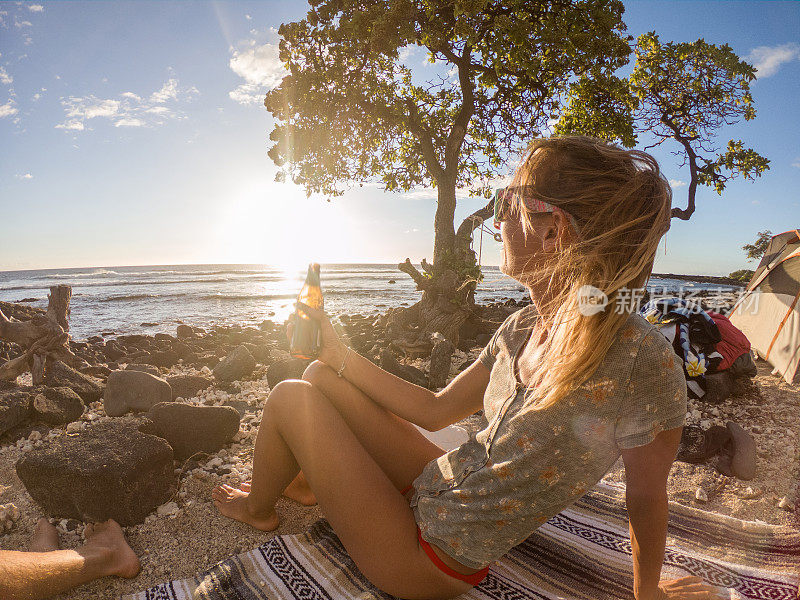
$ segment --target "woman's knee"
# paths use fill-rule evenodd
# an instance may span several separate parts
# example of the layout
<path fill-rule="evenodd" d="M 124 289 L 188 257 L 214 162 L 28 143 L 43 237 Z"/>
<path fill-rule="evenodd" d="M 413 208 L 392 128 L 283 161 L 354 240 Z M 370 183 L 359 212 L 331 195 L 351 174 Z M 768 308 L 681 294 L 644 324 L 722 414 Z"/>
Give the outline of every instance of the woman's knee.
<path fill-rule="evenodd" d="M 274 414 L 286 407 L 295 404 L 310 393 L 312 386 L 309 382 L 303 380 L 291 379 L 282 381 L 272 388 L 265 402 L 264 409 L 265 413 Z"/>
<path fill-rule="evenodd" d="M 329 380 L 330 376 L 335 374 L 331 368 L 321 361 L 317 360 L 314 360 L 307 366 L 302 375 L 302 380 L 310 383 L 320 388 L 324 387 Z"/>

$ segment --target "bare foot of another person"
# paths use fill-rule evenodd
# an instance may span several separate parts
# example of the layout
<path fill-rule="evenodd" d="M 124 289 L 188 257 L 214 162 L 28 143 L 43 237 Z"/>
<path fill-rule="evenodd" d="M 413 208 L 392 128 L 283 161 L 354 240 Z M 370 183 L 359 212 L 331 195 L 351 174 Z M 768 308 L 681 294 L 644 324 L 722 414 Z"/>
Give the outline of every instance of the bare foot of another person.
<path fill-rule="evenodd" d="M 40 518 L 37 523 L 29 547 L 29 551 L 34 552 L 46 552 L 58 550 L 59 546 L 59 541 L 57 529 L 45 518 Z"/>
<path fill-rule="evenodd" d="M 133 578 L 140 572 L 140 561 L 128 544 L 121 528 L 117 522 L 111 519 L 102 523 L 88 524 L 85 529 L 84 534 L 86 542 L 83 548 L 108 552 L 107 575 L 114 575 L 126 578 Z"/>
<path fill-rule="evenodd" d="M 296 501 L 305 506 L 312 506 L 317 504 L 317 500 L 306 479 L 301 471 L 291 483 L 287 486 L 282 495 Z M 248 480 L 240 485 L 240 489 L 246 492 L 250 492 L 250 481 Z"/>
<path fill-rule="evenodd" d="M 272 531 L 278 528 L 279 522 L 278 516 L 274 509 L 267 512 L 254 512 L 250 510 L 247 501 L 249 493 L 224 484 L 214 488 L 212 495 L 214 504 L 221 514 L 238 521 L 246 523 L 261 531 Z"/>

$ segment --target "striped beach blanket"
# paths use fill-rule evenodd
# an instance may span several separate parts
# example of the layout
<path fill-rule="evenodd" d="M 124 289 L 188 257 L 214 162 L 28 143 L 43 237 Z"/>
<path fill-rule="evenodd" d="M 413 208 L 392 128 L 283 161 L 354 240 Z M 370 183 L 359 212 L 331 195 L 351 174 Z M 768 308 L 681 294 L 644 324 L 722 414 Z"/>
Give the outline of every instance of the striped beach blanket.
<path fill-rule="evenodd" d="M 558 599 L 603 600 L 632 599 L 632 566 L 623 488 L 601 483 L 568 509 L 550 520 L 493 566 L 485 581 L 461 597 L 465 600 Z M 253 550 L 228 558 L 191 578 L 164 583 L 120 600 L 303 600 L 374 599 L 389 600 L 393 598 L 378 590 L 361 574 L 326 520 L 321 518 L 306 533 L 276 536 Z M 800 581 L 800 529 L 743 521 L 672 503 L 663 576 L 667 578 L 694 574 L 717 586 L 728 588 L 731 599 L 774 600 L 797 600 Z"/>

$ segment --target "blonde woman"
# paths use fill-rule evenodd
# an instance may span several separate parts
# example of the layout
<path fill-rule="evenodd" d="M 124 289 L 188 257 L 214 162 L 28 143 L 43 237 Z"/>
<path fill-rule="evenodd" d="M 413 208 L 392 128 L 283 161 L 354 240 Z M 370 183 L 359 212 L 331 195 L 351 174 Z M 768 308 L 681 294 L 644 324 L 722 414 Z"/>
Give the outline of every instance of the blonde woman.
<path fill-rule="evenodd" d="M 474 363 L 437 394 L 393 376 L 343 345 L 323 312 L 306 310 L 322 323 L 323 350 L 300 379 L 281 382 L 269 394 L 255 446 L 252 483 L 246 492 L 223 485 L 214 490 L 215 504 L 223 514 L 267 531 L 278 527 L 275 501 L 301 471 L 325 515 L 361 572 L 379 589 L 402 598 L 453 598 L 480 582 L 496 560 L 597 483 L 621 455 L 625 463 L 634 571 L 634 594 L 637 600 L 710 597 L 710 588 L 694 577 L 660 584 L 668 511 L 666 480 L 679 443 L 687 405 L 683 371 L 667 341 L 636 311 L 615 309 L 628 290 L 645 286 L 659 241 L 669 227 L 671 192 L 654 159 L 643 152 L 623 150 L 600 140 L 574 137 L 537 140 L 525 155 L 512 186 L 496 200 L 503 242 L 502 272 L 528 287 L 533 304 L 509 316 Z M 425 438 L 411 423 L 433 432 L 483 409 L 487 426 L 459 448 L 446 452 Z M 607 307 L 584 302 L 596 288 L 610 299 Z"/>

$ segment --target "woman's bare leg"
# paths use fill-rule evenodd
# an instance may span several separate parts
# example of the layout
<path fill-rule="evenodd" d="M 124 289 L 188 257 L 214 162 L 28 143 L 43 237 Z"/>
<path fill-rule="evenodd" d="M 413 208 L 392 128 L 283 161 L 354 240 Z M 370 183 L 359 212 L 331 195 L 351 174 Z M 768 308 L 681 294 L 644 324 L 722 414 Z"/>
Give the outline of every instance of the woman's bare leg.
<path fill-rule="evenodd" d="M 74 550 L 56 550 L 23 552 L 9 551 L 0 551 L 0 597 L 9 600 L 37 600 L 49 597 L 100 577 L 114 575 L 129 578 L 136 576 L 140 570 L 139 560 L 128 545 L 118 524 L 112 520 L 101 524 L 87 526 L 85 545 Z M 52 544 L 54 529 L 49 523 L 43 524 L 40 520 L 31 547 L 44 548 L 43 544 Z"/>
<path fill-rule="evenodd" d="M 425 437 L 413 424 L 382 407 L 346 379 L 338 377 L 332 369 L 320 361 L 314 361 L 304 371 L 303 380 L 310 382 L 328 398 L 342 416 L 361 444 L 379 465 L 398 489 L 402 489 L 413 482 L 427 464 L 445 453 L 443 449 Z"/>
<path fill-rule="evenodd" d="M 275 503 L 282 490 L 295 476 L 301 465 L 310 485 L 315 492 L 321 508 L 355 563 L 370 581 L 385 592 L 404 598 L 450 598 L 468 591 L 471 586 L 439 571 L 418 544 L 416 525 L 412 511 L 395 484 L 366 450 L 337 409 L 325 395 L 307 381 L 284 381 L 273 389 L 267 401 L 255 449 L 253 478 L 250 494 L 234 489 L 241 495 L 226 499 L 217 493 L 216 504 L 222 509 L 231 507 L 247 520 L 246 513 L 264 515 L 273 512 Z"/>
<path fill-rule="evenodd" d="M 424 436 L 413 424 L 383 408 L 346 379 L 338 377 L 332 369 L 320 361 L 314 361 L 306 369 L 302 377 L 320 390 L 331 402 L 343 417 L 362 445 L 381 467 L 398 489 L 403 489 L 415 479 L 427 463 L 442 455 L 444 451 Z M 301 471 L 284 491 L 284 495 L 306 505 L 314 504 L 316 500 Z M 251 483 L 245 482 L 240 489 L 249 491 Z"/>

